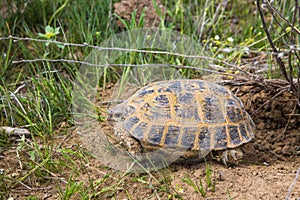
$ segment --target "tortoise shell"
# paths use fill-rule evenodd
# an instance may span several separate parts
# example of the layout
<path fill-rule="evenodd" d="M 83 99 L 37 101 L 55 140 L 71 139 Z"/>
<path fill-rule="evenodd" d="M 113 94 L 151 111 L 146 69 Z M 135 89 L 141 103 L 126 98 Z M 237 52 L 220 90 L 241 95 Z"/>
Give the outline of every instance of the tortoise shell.
<path fill-rule="evenodd" d="M 255 126 L 251 118 L 245 110 L 241 101 L 226 88 L 213 83 L 200 80 L 184 80 L 173 80 L 154 82 L 142 88 L 127 100 L 111 109 L 108 113 L 114 118 L 118 118 L 116 124 L 140 142 L 146 150 L 154 150 L 158 148 L 183 148 L 190 152 L 197 152 L 202 149 L 213 150 L 223 150 L 229 148 L 234 148 L 242 144 L 250 141 L 254 136 Z"/>

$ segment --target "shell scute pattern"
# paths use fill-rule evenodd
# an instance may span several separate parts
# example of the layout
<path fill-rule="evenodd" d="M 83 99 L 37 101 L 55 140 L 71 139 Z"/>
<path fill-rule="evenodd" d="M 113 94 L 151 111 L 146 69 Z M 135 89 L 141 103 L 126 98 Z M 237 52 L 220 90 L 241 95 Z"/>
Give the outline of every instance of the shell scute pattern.
<path fill-rule="evenodd" d="M 154 92 L 154 90 L 152 89 L 146 89 L 144 90 L 139 92 L 138 96 L 140 97 L 138 98 L 142 98 L 146 95 L 153 94 Z"/>
<path fill-rule="evenodd" d="M 247 141 L 252 140 L 250 139 L 254 137 L 253 133 L 250 132 L 250 134 L 242 134 L 243 140 Z M 243 133 L 247 132 L 247 128 L 245 127 L 248 126 L 244 124 L 246 123 L 242 123 L 239 125 L 239 129 L 241 133 Z M 248 131 L 250 128 L 249 126 Z"/>
<path fill-rule="evenodd" d="M 220 105 L 224 102 L 220 102 L 218 97 L 214 96 L 210 94 L 209 96 L 204 96 L 203 104 L 203 108 L 204 122 L 206 122 L 210 124 L 219 123 L 224 123 L 225 121 L 224 111 L 222 111 L 222 107 L 216 105 Z"/>
<path fill-rule="evenodd" d="M 215 147 L 213 147 L 217 149 L 219 148 L 223 148 L 221 147 L 227 146 L 227 142 L 226 127 L 224 126 L 218 126 L 220 127 L 215 127 L 215 136 L 214 140 L 216 141 Z"/>
<path fill-rule="evenodd" d="M 160 144 L 162 140 L 163 134 L 162 134 L 164 130 L 164 126 L 160 125 L 153 125 L 151 126 L 150 124 L 151 128 L 148 134 L 147 142 L 149 142 L 151 144 L 156 145 L 160 145 Z"/>
<path fill-rule="evenodd" d="M 165 142 L 164 144 L 168 147 L 173 147 L 173 145 L 178 143 L 179 136 L 178 132 L 180 132 L 180 127 L 178 126 L 170 125 L 169 127 L 168 125 L 168 130 L 166 134 Z"/>
<path fill-rule="evenodd" d="M 202 92 L 206 90 L 204 83 L 205 82 L 194 81 L 196 82 L 192 82 L 189 84 L 185 84 L 184 90 L 186 91 L 195 92 Z"/>
<path fill-rule="evenodd" d="M 230 140 L 233 146 L 237 146 L 237 145 L 241 144 L 242 141 L 241 140 L 239 136 L 240 135 L 238 129 L 238 127 L 237 126 L 229 125 L 228 128 L 229 130 Z"/>
<path fill-rule="evenodd" d="M 183 91 L 181 87 L 181 83 L 179 82 L 173 82 L 168 85 L 165 85 L 162 81 L 161 84 L 159 84 L 161 87 L 162 88 L 157 90 L 159 91 L 166 92 L 174 93 L 173 94 L 182 92 Z"/>
<path fill-rule="evenodd" d="M 207 83 L 208 85 L 208 90 L 212 91 L 214 93 L 219 95 L 217 96 L 231 96 L 230 92 L 225 88 L 219 85 L 217 85 L 209 82 Z"/>
<path fill-rule="evenodd" d="M 144 122 L 140 122 L 142 123 L 139 123 L 137 127 L 132 131 L 132 135 L 137 139 L 139 140 L 143 139 L 144 135 L 143 135 L 146 130 L 148 126 L 148 124 Z"/>
<path fill-rule="evenodd" d="M 118 105 L 111 110 L 112 113 L 122 110 L 123 119 L 117 123 L 134 137 L 141 142 L 144 148 L 153 149 L 163 147 L 177 148 L 178 147 L 187 149 L 189 151 L 196 151 L 200 149 L 219 150 L 236 147 L 251 140 L 254 136 L 254 132 L 255 126 L 250 116 L 246 113 L 240 100 L 236 97 L 226 88 L 212 83 L 199 80 L 173 80 L 169 81 L 162 81 L 153 83 L 141 89 L 123 103 Z"/>
<path fill-rule="evenodd" d="M 233 99 L 227 99 L 226 108 L 227 115 L 230 122 L 237 122 L 242 120 L 243 118 L 243 112 L 242 103 L 239 99 L 234 96 L 233 95 Z"/>
<path fill-rule="evenodd" d="M 198 128 L 196 127 L 184 127 L 183 130 L 183 134 L 181 138 L 182 139 L 181 144 L 183 148 L 188 149 L 192 149 L 192 148 L 194 145 L 195 138 L 197 134 Z"/>
<path fill-rule="evenodd" d="M 210 149 L 211 145 L 211 135 L 209 131 L 210 131 L 208 127 L 201 127 L 200 130 L 200 132 L 198 137 L 199 145 L 201 149 Z M 197 149 L 199 149 L 199 147 L 194 148 Z"/>

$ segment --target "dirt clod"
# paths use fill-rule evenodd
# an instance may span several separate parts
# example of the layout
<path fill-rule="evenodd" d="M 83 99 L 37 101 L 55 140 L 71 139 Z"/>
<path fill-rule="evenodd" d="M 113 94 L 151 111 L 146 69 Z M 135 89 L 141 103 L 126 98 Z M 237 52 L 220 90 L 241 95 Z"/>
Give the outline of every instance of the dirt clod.
<path fill-rule="evenodd" d="M 159 25 L 160 21 L 160 16 L 157 14 L 156 9 L 159 9 L 161 13 L 165 11 L 164 10 L 163 6 L 160 2 L 159 0 L 155 1 L 156 5 L 153 4 L 154 1 L 150 0 L 146 0 L 142 1 L 138 0 L 121 0 L 123 1 L 114 4 L 114 13 L 121 17 L 123 19 L 130 21 L 132 18 L 132 14 L 135 10 L 137 11 L 136 16 L 136 23 L 138 23 L 141 17 L 141 15 L 144 9 L 145 14 L 144 19 L 144 27 L 156 27 Z M 119 20 L 117 20 L 117 26 L 123 28 L 125 27 L 123 23 Z"/>

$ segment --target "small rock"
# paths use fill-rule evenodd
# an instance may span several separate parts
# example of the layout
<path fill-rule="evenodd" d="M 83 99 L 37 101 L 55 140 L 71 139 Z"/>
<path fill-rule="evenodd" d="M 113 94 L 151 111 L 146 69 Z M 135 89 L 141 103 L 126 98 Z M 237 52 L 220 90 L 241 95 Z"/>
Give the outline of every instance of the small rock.
<path fill-rule="evenodd" d="M 282 147 L 278 147 L 276 148 L 275 148 L 274 152 L 277 154 L 281 154 L 282 152 Z"/>
<path fill-rule="evenodd" d="M 224 176 L 222 171 L 219 171 L 218 174 L 217 180 L 220 181 L 225 181 Z"/>
<path fill-rule="evenodd" d="M 261 122 L 263 123 L 259 123 L 257 126 L 257 129 L 261 130 L 265 128 L 265 123 Z"/>
<path fill-rule="evenodd" d="M 257 176 L 258 174 L 258 172 L 257 171 L 253 171 L 252 174 L 253 176 Z"/>

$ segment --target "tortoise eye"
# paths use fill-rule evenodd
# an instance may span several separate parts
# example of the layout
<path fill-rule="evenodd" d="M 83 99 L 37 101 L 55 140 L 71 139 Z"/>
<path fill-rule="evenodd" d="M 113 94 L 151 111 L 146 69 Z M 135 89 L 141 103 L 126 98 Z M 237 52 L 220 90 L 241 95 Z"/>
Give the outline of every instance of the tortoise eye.
<path fill-rule="evenodd" d="M 116 118 L 121 118 L 122 116 L 122 114 L 120 113 L 114 113 L 113 117 L 114 116 Z"/>
<path fill-rule="evenodd" d="M 115 110 L 109 110 L 107 111 L 109 118 L 110 119 L 114 119 L 114 120 L 122 118 L 123 114 L 121 111 Z"/>

